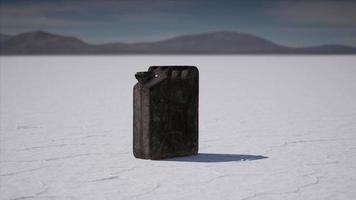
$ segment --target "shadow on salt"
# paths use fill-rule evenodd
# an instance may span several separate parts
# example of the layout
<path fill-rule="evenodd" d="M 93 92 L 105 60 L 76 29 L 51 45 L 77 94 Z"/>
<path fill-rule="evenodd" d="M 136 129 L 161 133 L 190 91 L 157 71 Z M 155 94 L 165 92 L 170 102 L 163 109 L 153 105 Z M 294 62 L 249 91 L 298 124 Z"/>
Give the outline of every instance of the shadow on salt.
<path fill-rule="evenodd" d="M 191 162 L 224 162 L 243 161 L 250 161 L 264 159 L 268 158 L 268 157 L 260 155 L 256 155 L 238 154 L 227 154 L 209 153 L 199 153 L 199 154 L 192 156 L 178 157 L 165 160 L 163 161 L 172 161 Z"/>

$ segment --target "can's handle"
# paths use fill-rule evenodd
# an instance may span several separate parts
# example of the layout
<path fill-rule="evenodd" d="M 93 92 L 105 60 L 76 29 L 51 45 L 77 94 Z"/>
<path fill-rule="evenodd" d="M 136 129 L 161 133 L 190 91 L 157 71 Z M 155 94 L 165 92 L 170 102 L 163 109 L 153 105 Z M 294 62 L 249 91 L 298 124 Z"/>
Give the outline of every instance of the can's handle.
<path fill-rule="evenodd" d="M 137 79 L 139 83 L 143 84 L 147 82 L 151 79 L 155 77 L 154 73 L 151 71 L 147 71 L 149 72 L 138 72 L 135 74 L 135 78 Z"/>

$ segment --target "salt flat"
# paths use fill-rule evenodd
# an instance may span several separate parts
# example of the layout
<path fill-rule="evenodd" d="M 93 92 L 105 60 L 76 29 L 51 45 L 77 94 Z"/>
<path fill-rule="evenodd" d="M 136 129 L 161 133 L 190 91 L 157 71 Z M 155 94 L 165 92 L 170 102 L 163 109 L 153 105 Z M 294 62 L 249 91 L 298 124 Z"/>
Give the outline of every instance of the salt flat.
<path fill-rule="evenodd" d="M 129 199 L 225 199 L 230 200 L 257 199 L 304 199 L 342 199 L 349 200 L 356 197 L 356 57 L 352 56 L 128 56 L 76 57 L 39 57 L 0 57 L 0 106 L 1 110 L 0 159 L 0 199 L 106 199 L 110 200 Z M 137 160 L 132 156 L 132 89 L 135 82 L 134 72 L 146 70 L 149 65 L 184 65 L 198 65 L 200 72 L 200 155 L 163 161 Z"/>

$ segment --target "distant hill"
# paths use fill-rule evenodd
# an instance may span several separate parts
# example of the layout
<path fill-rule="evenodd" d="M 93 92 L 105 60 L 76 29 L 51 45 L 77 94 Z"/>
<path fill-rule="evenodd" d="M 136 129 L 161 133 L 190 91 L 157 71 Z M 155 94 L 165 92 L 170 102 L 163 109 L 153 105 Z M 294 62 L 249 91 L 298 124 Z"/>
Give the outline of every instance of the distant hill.
<path fill-rule="evenodd" d="M 10 38 L 11 36 L 10 35 L 2 34 L 0 32 L 0 42 L 4 41 Z"/>
<path fill-rule="evenodd" d="M 295 48 L 292 50 L 296 53 L 313 54 L 355 54 L 356 52 L 355 53 L 356 48 L 354 47 L 347 46 L 341 45 L 319 45 L 321 46 L 316 46 L 300 48 Z"/>
<path fill-rule="evenodd" d="M 96 47 L 93 45 L 88 44 L 74 37 L 70 37 L 57 35 L 41 31 L 23 33 L 10 37 L 5 40 L 1 41 L 1 46 L 0 53 L 3 54 L 73 54 L 92 53 L 95 51 Z"/>
<path fill-rule="evenodd" d="M 222 32 L 202 33 L 203 34 L 185 35 L 176 37 L 166 40 L 155 42 L 134 43 L 129 45 L 128 51 L 131 53 L 144 53 L 167 54 L 227 54 L 250 53 L 259 53 L 282 52 L 284 47 L 281 46 L 260 38 L 251 35 L 238 33 L 236 32 L 220 31 Z"/>
<path fill-rule="evenodd" d="M 14 36 L 10 36 L 2 34 L 0 36 L 0 54 L 7 55 L 26 55 L 67 54 L 71 55 L 80 54 L 356 54 L 356 48 L 348 46 L 338 45 L 326 45 L 297 48 L 283 46 L 253 35 L 229 31 L 222 31 L 205 33 L 180 36 L 165 40 L 154 42 L 128 43 L 113 43 L 97 45 L 86 43 L 79 39 L 72 37 L 58 35 L 41 31 L 22 33 Z"/>

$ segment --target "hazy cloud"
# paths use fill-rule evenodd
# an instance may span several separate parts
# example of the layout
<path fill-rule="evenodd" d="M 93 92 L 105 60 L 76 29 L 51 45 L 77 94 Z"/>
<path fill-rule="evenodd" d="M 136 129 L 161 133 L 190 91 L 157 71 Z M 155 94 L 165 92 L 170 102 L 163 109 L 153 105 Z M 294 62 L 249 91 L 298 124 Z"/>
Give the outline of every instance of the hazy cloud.
<path fill-rule="evenodd" d="M 356 5 L 356 1 L 349 1 L 317 0 L 315 1 L 297 1 L 293 2 L 289 1 L 280 3 L 277 7 L 269 11 L 268 10 L 269 14 L 290 20 L 299 22 L 308 23 L 317 23 L 331 25 L 347 25 L 356 26 L 356 10 L 355 12 Z"/>
<path fill-rule="evenodd" d="M 23 27 L 44 28 L 79 26 L 84 26 L 90 24 L 94 26 L 98 23 L 108 23 L 125 18 L 125 20 L 140 20 L 144 19 L 148 20 L 156 18 L 164 19 L 164 17 L 172 10 L 181 8 L 190 5 L 189 1 L 167 0 L 121 0 L 117 1 L 113 0 L 85 0 L 87 1 L 80 0 L 78 1 L 42 1 L 38 2 L 32 1 L 13 2 L 9 1 L 4 1 L 0 3 L 0 23 L 1 27 Z"/>
<path fill-rule="evenodd" d="M 65 27 L 70 26 L 85 25 L 82 20 L 68 20 L 58 17 L 51 17 L 50 14 L 56 12 L 75 12 L 75 7 L 71 6 L 61 6 L 51 5 L 46 5 L 0 5 L 0 22 L 1 26 L 6 27 L 33 27 L 37 28 L 56 27 Z"/>

